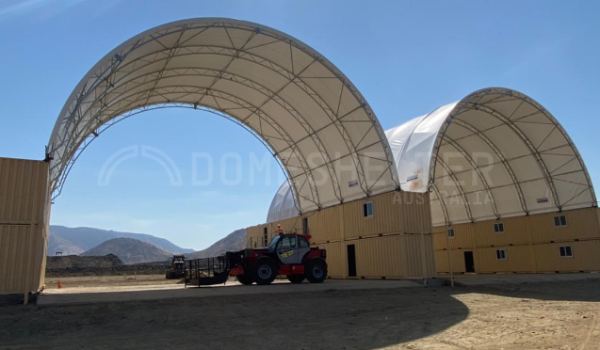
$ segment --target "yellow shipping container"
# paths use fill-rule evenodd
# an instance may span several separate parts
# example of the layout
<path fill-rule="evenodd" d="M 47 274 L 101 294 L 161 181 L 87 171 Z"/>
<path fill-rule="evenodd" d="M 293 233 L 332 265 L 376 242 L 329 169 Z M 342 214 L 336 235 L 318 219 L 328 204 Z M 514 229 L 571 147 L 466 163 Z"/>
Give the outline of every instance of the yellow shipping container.
<path fill-rule="evenodd" d="M 513 272 L 533 272 L 532 260 L 530 258 L 533 253 L 533 249 L 529 246 L 510 246 L 506 247 L 482 248 L 476 250 L 474 253 L 475 263 L 475 268 L 478 273 Z M 498 258 L 497 250 L 503 250 L 504 254 L 500 253 L 506 258 L 500 261 Z"/>
<path fill-rule="evenodd" d="M 568 272 L 591 271 L 600 271 L 600 240 L 593 240 L 591 241 L 584 241 L 563 243 L 541 244 L 535 246 L 536 259 L 538 272 Z M 572 256 L 568 257 L 561 257 L 560 246 L 564 247 L 569 246 L 571 249 Z"/>
<path fill-rule="evenodd" d="M 452 272 L 457 273 L 465 273 L 466 271 L 464 253 L 466 252 L 463 250 L 454 250 L 450 251 L 444 250 L 435 251 L 435 259 L 436 269 L 437 273 L 446 273 L 450 272 L 450 266 L 452 266 Z M 473 250 L 467 250 L 468 252 Z"/>
<path fill-rule="evenodd" d="M 598 219 L 597 208 L 587 208 L 585 209 L 572 210 L 561 212 L 549 213 L 530 216 L 533 239 L 534 243 L 545 243 L 567 241 L 572 241 L 577 239 L 600 238 L 600 225 Z M 562 215 L 566 216 L 567 222 L 567 226 L 555 226 L 555 217 Z"/>
<path fill-rule="evenodd" d="M 394 235 L 392 236 L 387 236 L 364 239 L 359 239 L 350 241 L 346 241 L 346 246 L 351 245 L 355 245 L 356 263 L 356 273 L 359 278 L 403 278 L 402 249 L 400 235 Z"/>
<path fill-rule="evenodd" d="M 18 159 L 0 158 L 0 224 L 35 224 L 39 225 L 43 223 L 47 208 L 48 198 L 47 188 L 48 170 L 48 163 L 41 161 Z"/>
<path fill-rule="evenodd" d="M 433 239 L 431 234 L 409 234 L 404 234 L 405 257 L 403 261 L 403 265 L 406 266 L 405 277 L 408 278 L 419 278 L 423 277 L 430 278 L 436 275 L 433 246 Z"/>
<path fill-rule="evenodd" d="M 306 221 L 308 225 L 308 232 L 312 237 L 312 241 L 317 243 L 326 242 L 331 242 L 340 241 L 341 237 L 341 220 L 342 218 L 341 213 L 343 209 L 342 206 L 334 206 L 336 207 L 327 208 L 320 211 L 309 213 L 305 215 Z"/>
<path fill-rule="evenodd" d="M 390 233 L 399 233 L 403 231 L 402 217 L 402 205 L 397 199 L 397 191 L 388 193 L 361 200 L 350 202 L 343 205 L 343 219 L 344 235 L 346 239 L 364 237 L 370 237 Z M 363 216 L 363 204 L 373 202 L 373 215 L 369 217 Z"/>
<path fill-rule="evenodd" d="M 520 245 L 529 244 L 531 233 L 530 218 L 526 216 L 518 217 L 504 218 L 500 220 L 490 220 L 467 225 L 472 225 L 474 233 L 475 243 L 477 247 L 486 247 L 507 246 L 511 244 L 516 245 Z M 503 227 L 504 231 L 502 232 L 496 232 L 495 227 L 496 223 L 499 228 Z"/>
<path fill-rule="evenodd" d="M 430 206 L 429 193 L 396 192 L 396 198 L 401 198 L 403 212 L 404 232 L 409 233 L 429 233 L 433 232 Z"/>
<path fill-rule="evenodd" d="M 473 224 L 462 224 L 446 227 L 449 229 L 454 229 L 454 237 L 449 237 L 448 240 L 450 249 L 471 249 L 475 247 L 475 228 Z M 446 233 L 447 235 L 447 229 Z"/>
<path fill-rule="evenodd" d="M 0 225 L 0 294 L 25 294 L 31 292 L 36 292 L 43 286 L 45 273 L 45 267 L 47 243 L 47 227 L 36 225 Z"/>

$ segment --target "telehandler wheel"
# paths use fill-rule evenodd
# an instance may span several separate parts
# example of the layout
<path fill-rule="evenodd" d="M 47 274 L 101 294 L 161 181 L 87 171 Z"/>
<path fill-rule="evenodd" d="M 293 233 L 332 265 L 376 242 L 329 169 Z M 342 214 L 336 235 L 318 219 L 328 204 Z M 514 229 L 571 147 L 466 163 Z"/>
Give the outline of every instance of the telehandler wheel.
<path fill-rule="evenodd" d="M 278 268 L 276 263 L 271 258 L 267 257 L 262 257 L 257 259 L 252 268 L 252 275 L 255 282 L 259 285 L 267 285 L 271 283 L 276 277 L 278 272 Z"/>
<path fill-rule="evenodd" d="M 302 283 L 305 278 L 305 276 L 303 275 L 290 275 L 286 276 L 289 281 L 294 284 Z"/>
<path fill-rule="evenodd" d="M 236 280 L 240 283 L 244 285 L 250 285 L 254 282 L 251 275 L 247 274 L 242 274 L 244 275 L 236 275 Z"/>
<path fill-rule="evenodd" d="M 323 259 L 318 258 L 314 258 L 307 261 L 305 265 L 305 273 L 307 280 L 311 283 L 322 283 L 327 276 L 327 265 Z"/>

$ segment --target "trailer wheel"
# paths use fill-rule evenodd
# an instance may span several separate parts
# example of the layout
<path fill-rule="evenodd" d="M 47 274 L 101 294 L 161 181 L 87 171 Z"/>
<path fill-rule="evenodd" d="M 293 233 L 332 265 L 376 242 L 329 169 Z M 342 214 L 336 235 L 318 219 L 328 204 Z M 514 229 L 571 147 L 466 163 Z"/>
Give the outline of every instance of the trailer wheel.
<path fill-rule="evenodd" d="M 317 258 L 307 260 L 305 268 L 305 273 L 307 280 L 311 283 L 322 283 L 327 276 L 327 265 L 323 259 Z"/>
<path fill-rule="evenodd" d="M 294 284 L 302 283 L 305 278 L 305 276 L 303 275 L 290 275 L 286 276 L 289 281 Z"/>
<path fill-rule="evenodd" d="M 242 274 L 244 275 L 236 275 L 236 280 L 240 283 L 244 285 L 250 285 L 254 282 L 251 275 L 247 274 Z"/>
<path fill-rule="evenodd" d="M 257 260 L 253 266 L 252 270 L 253 274 L 252 275 L 255 282 L 259 285 L 267 285 L 271 283 L 276 278 L 278 271 L 277 265 L 271 258 L 267 257 L 262 257 Z"/>

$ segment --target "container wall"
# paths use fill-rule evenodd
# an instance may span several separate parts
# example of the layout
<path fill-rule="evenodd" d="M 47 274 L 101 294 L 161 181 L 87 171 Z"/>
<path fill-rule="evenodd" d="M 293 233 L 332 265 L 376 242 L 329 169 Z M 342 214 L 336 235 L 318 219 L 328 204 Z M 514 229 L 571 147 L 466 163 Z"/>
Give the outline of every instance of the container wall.
<path fill-rule="evenodd" d="M 380 234 L 398 233 L 403 230 L 402 217 L 402 208 L 397 198 L 398 192 L 392 192 L 386 194 L 375 196 L 367 199 L 354 201 L 343 205 L 344 235 L 346 239 L 376 236 Z M 363 204 L 369 202 L 373 202 L 373 216 L 369 217 L 364 217 L 363 212 Z"/>
<path fill-rule="evenodd" d="M 38 161 L 18 159 L 0 158 L 0 224 L 36 224 L 41 225 L 44 221 L 44 216 L 46 207 L 48 168 L 48 164 L 42 161 Z"/>
<path fill-rule="evenodd" d="M 433 232 L 430 206 L 429 193 L 396 192 L 396 199 L 401 197 L 402 203 L 404 226 L 404 232 L 409 233 L 429 233 Z"/>
<path fill-rule="evenodd" d="M 529 246 L 504 246 L 506 247 L 484 248 L 477 249 L 474 253 L 476 271 L 481 273 L 502 272 L 529 272 L 534 271 L 534 268 L 531 264 L 530 256 L 532 253 L 533 248 Z M 504 249 L 506 252 L 506 260 L 497 260 L 497 249 Z"/>
<path fill-rule="evenodd" d="M 446 273 L 450 272 L 450 265 L 452 268 L 452 272 L 457 273 L 464 273 L 466 272 L 464 256 L 464 250 L 454 250 L 450 251 L 444 250 L 439 251 L 435 251 L 435 260 L 437 273 Z"/>
<path fill-rule="evenodd" d="M 312 237 L 313 242 L 319 243 L 324 242 L 335 242 L 341 240 L 341 218 L 342 206 L 337 206 L 310 213 L 305 215 L 308 223 L 308 232 Z"/>
<path fill-rule="evenodd" d="M 466 225 L 472 225 L 474 233 L 475 243 L 477 247 L 489 247 L 515 245 L 523 245 L 528 243 L 531 229 L 530 224 L 530 218 L 525 216 L 520 217 L 506 218 L 500 220 L 479 222 Z M 498 223 L 502 223 L 504 227 L 504 233 L 496 233 L 493 226 Z"/>
<path fill-rule="evenodd" d="M 44 280 L 44 274 L 46 250 L 47 246 L 47 237 L 45 227 L 33 225 L 0 225 L 0 294 L 18 294 L 38 291 L 43 284 Z"/>
<path fill-rule="evenodd" d="M 406 266 L 405 272 L 407 278 L 414 278 L 425 277 L 429 278 L 434 277 L 436 273 L 435 268 L 432 234 L 414 234 L 408 233 L 404 235 L 405 257 L 403 265 Z"/>
<path fill-rule="evenodd" d="M 346 203 L 277 222 L 254 226 L 247 229 L 248 247 L 262 247 L 263 229 L 267 228 L 269 240 L 277 233 L 277 224 L 281 225 L 285 233 L 303 233 L 303 217 L 308 220 L 308 232 L 312 237 L 310 245 L 327 249 L 329 276 L 336 278 L 346 278 L 348 273 L 347 254 L 348 245 L 355 245 L 357 278 L 409 278 L 434 277 L 435 271 L 431 217 L 428 194 L 392 192 L 365 199 Z M 370 218 L 363 215 L 363 203 L 373 202 L 373 214 Z"/>
<path fill-rule="evenodd" d="M 600 240 L 584 241 L 564 243 L 540 244 L 535 246 L 535 251 L 537 259 L 537 268 L 539 272 L 568 272 L 591 271 L 600 271 Z M 560 246 L 571 245 L 573 253 L 573 257 L 560 257 Z"/>
<path fill-rule="evenodd" d="M 342 278 L 346 277 L 347 265 L 345 261 L 345 252 L 342 250 L 346 247 L 339 242 L 335 243 L 324 243 L 318 244 L 319 249 L 320 248 L 326 249 L 327 255 L 326 259 L 328 266 L 328 276 L 332 278 Z"/>
<path fill-rule="evenodd" d="M 600 229 L 598 221 L 597 208 L 588 208 L 586 209 L 572 210 L 559 213 L 549 213 L 530 216 L 533 238 L 534 243 L 549 243 L 553 241 L 557 242 L 564 241 L 571 241 L 575 239 L 600 238 Z M 562 227 L 556 227 L 554 223 L 554 217 L 558 215 L 565 215 L 567 219 L 567 225 Z"/>
<path fill-rule="evenodd" d="M 402 278 L 403 274 L 401 240 L 398 234 L 393 236 L 388 236 L 372 238 L 352 240 L 346 241 L 346 245 L 355 244 L 357 278 Z"/>

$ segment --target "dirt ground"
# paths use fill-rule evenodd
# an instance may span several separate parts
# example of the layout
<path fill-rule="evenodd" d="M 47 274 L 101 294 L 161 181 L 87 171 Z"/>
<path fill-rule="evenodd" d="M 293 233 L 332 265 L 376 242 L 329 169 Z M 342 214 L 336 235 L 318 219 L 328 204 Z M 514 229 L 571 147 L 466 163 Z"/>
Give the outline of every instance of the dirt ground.
<path fill-rule="evenodd" d="M 95 349 L 99 350 L 126 349 L 212 349 L 445 349 L 600 349 L 600 280 L 535 283 L 516 285 L 473 287 L 404 288 L 378 290 L 305 292 L 301 293 L 225 296 L 156 301 L 62 306 L 9 305 L 0 307 L 0 349 Z"/>
<path fill-rule="evenodd" d="M 180 283 L 180 281 L 175 279 L 167 280 L 164 274 L 156 275 L 135 275 L 113 276 L 76 276 L 46 277 L 45 284 L 46 289 L 58 289 L 58 283 L 59 281 L 64 289 L 84 287 L 106 287 L 138 285 L 167 285 Z"/>

